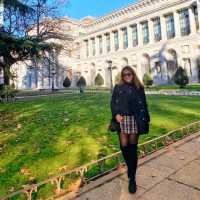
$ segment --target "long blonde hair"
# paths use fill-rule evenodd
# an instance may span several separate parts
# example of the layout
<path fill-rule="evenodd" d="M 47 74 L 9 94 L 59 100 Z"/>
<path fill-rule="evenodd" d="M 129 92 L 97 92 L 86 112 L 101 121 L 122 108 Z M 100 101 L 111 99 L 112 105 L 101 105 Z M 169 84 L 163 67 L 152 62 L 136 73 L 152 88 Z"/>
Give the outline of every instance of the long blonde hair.
<path fill-rule="evenodd" d="M 122 69 L 121 74 L 120 80 L 119 84 L 124 84 L 125 82 L 123 77 L 124 71 L 129 71 L 133 76 L 132 83 L 135 87 L 136 86 L 137 89 L 144 88 L 144 85 L 143 84 L 138 77 L 134 69 L 129 66 L 126 66 Z"/>

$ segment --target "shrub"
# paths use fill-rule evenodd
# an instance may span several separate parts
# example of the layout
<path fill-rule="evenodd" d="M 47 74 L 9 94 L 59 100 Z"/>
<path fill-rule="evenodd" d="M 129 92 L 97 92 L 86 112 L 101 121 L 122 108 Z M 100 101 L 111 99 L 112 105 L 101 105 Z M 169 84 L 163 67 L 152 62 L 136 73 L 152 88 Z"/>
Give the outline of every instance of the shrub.
<path fill-rule="evenodd" d="M 86 85 L 86 81 L 84 77 L 81 76 L 77 82 L 77 86 L 79 87 L 80 91 L 80 93 L 84 93 L 84 89 Z"/>
<path fill-rule="evenodd" d="M 15 99 L 15 98 L 17 91 L 14 87 L 14 86 L 1 85 L 0 88 L 0 96 L 2 100 L 7 102 L 11 100 Z"/>
<path fill-rule="evenodd" d="M 77 86 L 80 87 L 85 87 L 86 85 L 86 81 L 84 77 L 82 75 L 77 82 Z"/>
<path fill-rule="evenodd" d="M 143 77 L 143 81 L 145 86 L 147 86 L 147 88 L 152 85 L 153 85 L 153 80 L 150 74 L 149 73 L 145 73 Z"/>
<path fill-rule="evenodd" d="M 67 88 L 71 86 L 71 80 L 67 77 L 66 77 L 63 82 L 63 87 Z"/>
<path fill-rule="evenodd" d="M 181 67 L 179 67 L 176 72 L 174 76 L 174 80 L 175 84 L 179 85 L 181 87 L 179 88 L 184 88 L 189 82 L 189 77 L 188 79 L 187 72 Z"/>
<path fill-rule="evenodd" d="M 104 83 L 103 77 L 98 73 L 95 79 L 95 85 L 100 86 L 102 86 Z"/>

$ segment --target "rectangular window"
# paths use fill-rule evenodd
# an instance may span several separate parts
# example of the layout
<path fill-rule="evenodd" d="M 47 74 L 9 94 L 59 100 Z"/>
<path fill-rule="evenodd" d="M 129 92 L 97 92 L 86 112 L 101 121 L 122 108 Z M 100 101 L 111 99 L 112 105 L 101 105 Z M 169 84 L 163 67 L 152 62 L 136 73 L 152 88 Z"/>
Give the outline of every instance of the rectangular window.
<path fill-rule="evenodd" d="M 127 28 L 123 28 L 122 30 L 123 34 L 123 47 L 124 49 L 128 48 L 128 35 Z"/>
<path fill-rule="evenodd" d="M 95 38 L 93 38 L 91 39 L 92 43 L 92 45 L 93 57 L 96 53 L 96 49 L 95 45 L 96 47 Z"/>
<path fill-rule="evenodd" d="M 166 18 L 166 27 L 167 35 L 167 39 L 170 39 L 175 37 L 175 29 L 174 22 L 174 18 L 173 14 L 169 14 L 171 15 L 167 15 Z"/>
<path fill-rule="evenodd" d="M 133 47 L 137 46 L 138 44 L 138 34 L 137 25 L 133 25 L 132 28 L 132 37 Z"/>
<path fill-rule="evenodd" d="M 162 38 L 161 33 L 161 27 L 160 18 L 158 17 L 154 19 L 153 20 L 154 34 L 154 39 L 155 41 L 159 41 L 162 39 L 161 36 Z"/>
<path fill-rule="evenodd" d="M 102 54 L 103 52 L 103 47 L 102 40 L 102 36 L 99 36 L 99 53 Z"/>
<path fill-rule="evenodd" d="M 149 31 L 148 22 L 147 21 L 143 23 L 142 22 L 142 26 L 143 40 L 143 44 L 145 44 L 149 43 Z"/>
<path fill-rule="evenodd" d="M 108 34 L 110 33 L 106 34 L 106 46 L 107 52 L 110 52 L 110 34 Z"/>
<path fill-rule="evenodd" d="M 190 33 L 190 29 L 189 14 L 188 9 L 183 9 L 185 10 L 181 10 L 179 14 L 180 20 L 181 35 L 183 36 L 191 34 Z"/>
<path fill-rule="evenodd" d="M 115 50 L 118 50 L 119 48 L 119 36 L 118 31 L 115 31 L 114 34 L 114 40 Z"/>
<path fill-rule="evenodd" d="M 89 45 L 88 40 L 85 40 L 86 51 L 86 55 L 88 58 L 89 54 Z"/>

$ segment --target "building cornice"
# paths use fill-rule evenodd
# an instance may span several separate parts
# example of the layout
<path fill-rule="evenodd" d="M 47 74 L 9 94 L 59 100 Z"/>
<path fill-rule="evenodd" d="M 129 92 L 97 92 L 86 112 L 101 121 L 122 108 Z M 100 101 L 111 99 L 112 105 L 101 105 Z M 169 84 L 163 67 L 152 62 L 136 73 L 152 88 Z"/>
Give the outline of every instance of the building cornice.
<path fill-rule="evenodd" d="M 129 7 L 133 6 L 135 8 L 130 11 L 139 11 L 143 8 L 149 6 L 150 6 L 156 3 L 161 2 L 165 3 L 166 4 L 161 4 L 161 6 L 155 9 L 154 7 L 150 10 L 142 12 L 130 17 L 128 17 L 125 19 L 119 20 L 115 23 L 109 23 L 109 21 L 111 22 L 117 17 L 122 16 L 122 14 L 116 14 L 116 16 L 114 11 L 114 15 L 111 19 L 110 16 L 111 14 L 108 15 L 104 17 L 103 18 L 101 21 L 101 23 L 106 22 L 105 26 L 102 28 L 98 28 L 93 31 L 89 31 L 86 35 L 94 34 L 94 33 L 106 30 L 106 29 L 114 27 L 124 23 L 128 23 L 131 21 L 140 17 L 142 17 L 149 14 L 152 14 L 152 10 L 154 13 L 156 12 L 170 7 L 178 4 L 188 2 L 188 0 L 182 0 L 170 2 L 166 0 L 149 0 L 145 1 L 142 1 L 135 4 L 128 6 L 128 7 L 121 10 L 129 10 L 131 9 Z M 101 24 L 96 22 L 102 18 L 99 19 L 97 19 L 95 23 L 91 25 L 85 26 L 83 27 L 86 29 L 95 28 L 95 26 Z M 123 14 L 124 15 L 129 13 L 124 11 Z M 120 11 L 120 10 L 118 11 L 119 13 Z M 104 18 L 104 22 L 103 20 Z"/>
<path fill-rule="evenodd" d="M 89 25 L 86 25 L 85 28 L 89 28 L 102 23 L 105 22 L 106 22 L 115 18 L 126 14 L 129 13 L 140 10 L 141 9 L 147 6 L 151 5 L 156 2 L 165 1 L 163 0 L 142 0 L 137 3 L 134 3 L 127 6 L 123 8 L 112 11 L 111 13 L 96 19 L 94 23 Z"/>

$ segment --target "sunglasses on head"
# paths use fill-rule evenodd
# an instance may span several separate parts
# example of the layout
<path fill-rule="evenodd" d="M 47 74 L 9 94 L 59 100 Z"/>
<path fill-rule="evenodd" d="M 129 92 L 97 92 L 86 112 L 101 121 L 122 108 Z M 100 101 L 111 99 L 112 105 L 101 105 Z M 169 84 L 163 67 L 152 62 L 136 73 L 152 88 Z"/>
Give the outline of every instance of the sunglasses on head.
<path fill-rule="evenodd" d="M 132 73 L 125 73 L 124 72 L 123 77 L 129 76 L 128 77 L 132 76 Z"/>

